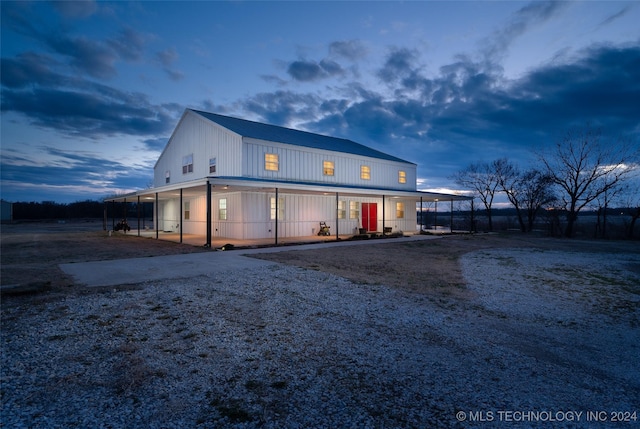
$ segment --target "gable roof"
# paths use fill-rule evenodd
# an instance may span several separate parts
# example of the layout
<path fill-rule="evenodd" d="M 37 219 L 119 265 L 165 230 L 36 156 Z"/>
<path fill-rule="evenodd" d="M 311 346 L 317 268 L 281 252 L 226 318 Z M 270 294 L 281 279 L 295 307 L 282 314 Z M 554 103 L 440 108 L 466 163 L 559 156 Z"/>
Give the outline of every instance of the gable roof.
<path fill-rule="evenodd" d="M 241 119 L 191 109 L 187 109 L 233 132 L 245 137 L 305 147 L 345 153 L 404 163 L 412 163 L 368 147 L 350 140 L 322 135 L 288 128 Z"/>

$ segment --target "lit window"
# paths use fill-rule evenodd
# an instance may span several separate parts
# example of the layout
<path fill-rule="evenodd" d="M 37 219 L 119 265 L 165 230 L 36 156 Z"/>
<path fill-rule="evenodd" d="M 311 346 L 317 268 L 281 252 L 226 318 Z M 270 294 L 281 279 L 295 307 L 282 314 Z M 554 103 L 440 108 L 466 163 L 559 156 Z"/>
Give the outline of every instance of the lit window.
<path fill-rule="evenodd" d="M 360 206 L 359 202 L 355 201 L 350 201 L 349 208 L 349 213 L 350 213 L 349 217 L 352 219 L 359 219 L 360 215 Z"/>
<path fill-rule="evenodd" d="M 361 179 L 366 180 L 370 180 L 371 176 L 370 166 L 362 165 L 361 168 Z"/>
<path fill-rule="evenodd" d="M 406 172 L 404 171 L 399 171 L 398 174 L 398 182 L 401 184 L 405 184 L 406 182 Z"/>
<path fill-rule="evenodd" d="M 170 183 L 170 171 L 166 171 L 165 176 L 165 183 L 168 184 Z"/>
<path fill-rule="evenodd" d="M 270 171 L 279 171 L 279 162 L 278 155 L 276 154 L 271 154 L 267 153 L 266 155 L 265 153 L 265 170 Z"/>
<path fill-rule="evenodd" d="M 338 209 L 338 218 L 341 219 L 345 219 L 346 217 L 346 202 L 344 201 L 339 201 L 337 211 Z"/>
<path fill-rule="evenodd" d="M 400 219 L 403 218 L 404 218 L 404 203 L 402 202 L 396 202 L 396 218 Z"/>
<path fill-rule="evenodd" d="M 284 199 L 282 198 L 278 198 L 277 203 L 277 208 L 276 205 L 276 198 L 271 196 L 270 201 L 270 219 L 275 221 L 276 217 L 276 207 L 277 209 L 277 219 L 279 220 L 283 220 L 284 218 Z"/>
<path fill-rule="evenodd" d="M 184 202 L 184 220 L 189 220 L 190 218 L 190 202 Z"/>
<path fill-rule="evenodd" d="M 326 176 L 334 176 L 334 162 L 330 161 L 324 161 L 323 164 L 323 174 Z"/>
<path fill-rule="evenodd" d="M 183 174 L 192 173 L 193 171 L 193 154 L 191 154 L 184 157 L 183 156 L 182 171 Z"/>
<path fill-rule="evenodd" d="M 210 158 L 209 163 L 209 173 L 216 173 L 216 167 L 217 159 L 215 158 Z"/>
<path fill-rule="evenodd" d="M 221 220 L 227 220 L 227 198 L 223 198 L 219 200 L 219 212 L 218 219 Z"/>

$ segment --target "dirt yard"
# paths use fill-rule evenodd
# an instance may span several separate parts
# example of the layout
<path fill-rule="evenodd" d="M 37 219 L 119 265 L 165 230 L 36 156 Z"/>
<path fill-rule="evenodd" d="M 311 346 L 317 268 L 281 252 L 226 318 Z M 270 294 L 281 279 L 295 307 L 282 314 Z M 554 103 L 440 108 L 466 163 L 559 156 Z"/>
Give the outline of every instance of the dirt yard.
<path fill-rule="evenodd" d="M 392 238 L 382 245 L 334 248 L 305 251 L 292 250 L 283 252 L 254 255 L 259 258 L 335 274 L 361 284 L 384 284 L 415 292 L 429 294 L 434 297 L 463 296 L 467 293 L 462 276 L 459 260 L 462 255 L 476 250 L 519 247 L 588 252 L 626 252 L 638 248 L 638 242 L 579 241 L 530 237 L 519 235 L 480 234 L 453 236 L 416 243 L 395 243 Z M 60 270 L 59 264 L 66 263 L 191 253 L 211 251 L 201 247 L 116 233 L 110 236 L 103 229 L 100 221 L 65 223 L 20 223 L 2 226 L 0 238 L 1 264 L 0 278 L 4 293 L 61 292 L 73 292 L 73 280 Z"/>

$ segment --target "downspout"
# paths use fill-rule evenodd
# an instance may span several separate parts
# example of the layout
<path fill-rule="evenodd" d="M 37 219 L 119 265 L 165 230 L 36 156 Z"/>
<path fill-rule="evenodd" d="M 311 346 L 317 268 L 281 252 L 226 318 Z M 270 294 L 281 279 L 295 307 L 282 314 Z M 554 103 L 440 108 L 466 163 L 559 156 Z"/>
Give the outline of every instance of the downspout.
<path fill-rule="evenodd" d="M 184 189 L 180 188 L 179 205 L 179 243 L 183 243 L 183 190 Z"/>
<path fill-rule="evenodd" d="M 140 197 L 138 194 L 137 199 L 137 229 L 138 231 L 137 235 L 139 238 L 141 234 L 140 229 L 140 206 Z"/>
<path fill-rule="evenodd" d="M 159 203 L 158 192 L 156 192 L 155 195 L 155 203 L 154 208 L 155 214 L 155 218 L 154 225 L 155 223 L 156 240 L 160 239 L 159 238 L 159 206 L 158 208 Z"/>
<path fill-rule="evenodd" d="M 211 202 L 211 185 L 209 181 L 207 181 L 206 190 L 206 228 L 207 230 L 205 247 L 209 248 L 211 247 L 212 225 L 212 220 L 211 211 L 212 207 Z"/>

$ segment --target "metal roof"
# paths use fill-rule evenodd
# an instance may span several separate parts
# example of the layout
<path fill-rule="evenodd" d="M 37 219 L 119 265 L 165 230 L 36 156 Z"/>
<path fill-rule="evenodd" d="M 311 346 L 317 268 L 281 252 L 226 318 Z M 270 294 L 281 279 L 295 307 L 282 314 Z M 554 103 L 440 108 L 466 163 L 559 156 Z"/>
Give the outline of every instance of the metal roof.
<path fill-rule="evenodd" d="M 385 160 L 413 164 L 412 163 L 363 145 L 350 140 L 322 135 L 288 128 L 241 119 L 192 109 L 187 109 L 201 116 L 244 137 L 317 149 L 340 152 Z"/>

